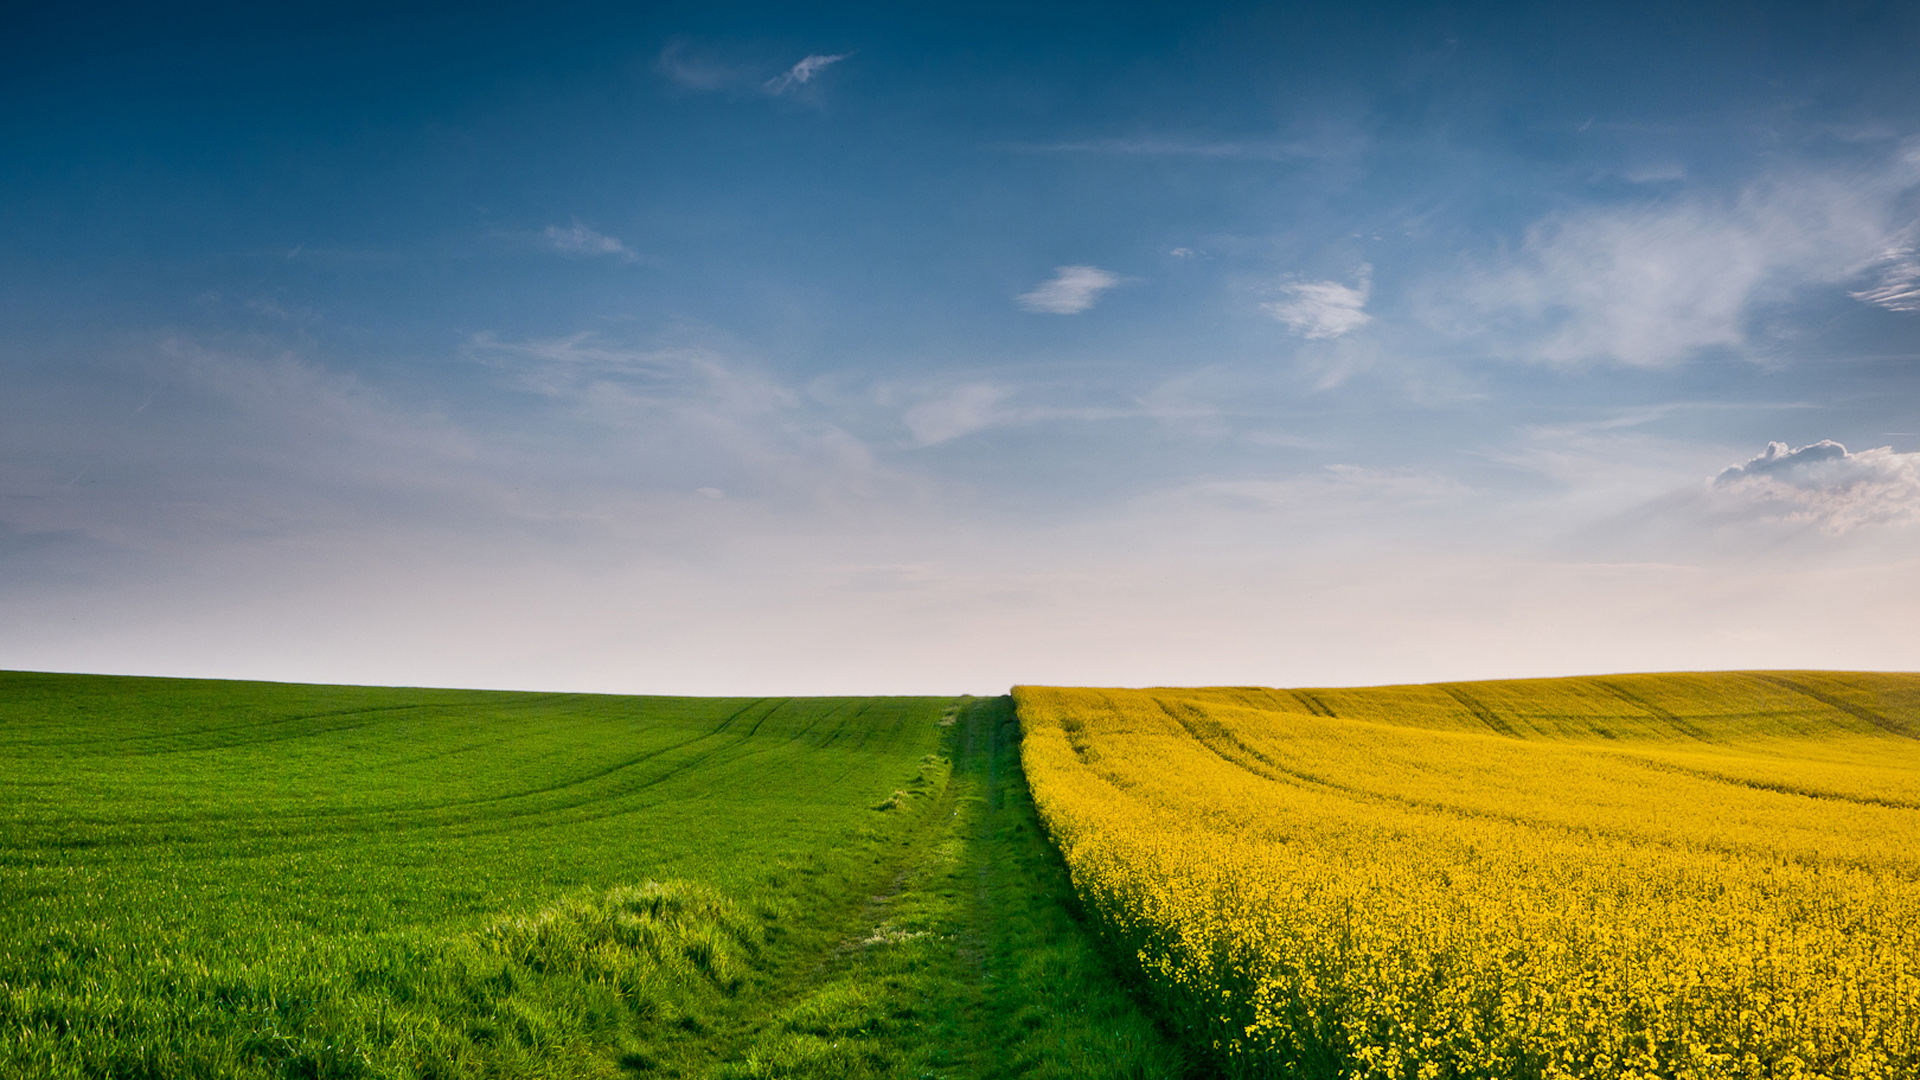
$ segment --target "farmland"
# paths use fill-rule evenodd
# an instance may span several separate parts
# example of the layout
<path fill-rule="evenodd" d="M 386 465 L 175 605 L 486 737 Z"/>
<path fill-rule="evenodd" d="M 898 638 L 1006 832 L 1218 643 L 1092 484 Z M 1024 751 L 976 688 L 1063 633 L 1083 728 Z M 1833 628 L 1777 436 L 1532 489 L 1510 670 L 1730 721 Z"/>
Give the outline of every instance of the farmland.
<path fill-rule="evenodd" d="M 1016 689 L 1026 766 L 1041 817 L 1064 853 L 1080 898 L 1110 942 L 1135 960 L 1161 1006 L 1226 1075 L 1376 1078 L 1892 1078 L 1920 1075 L 1920 676 L 1758 672 L 1515 681 L 1312 691 Z"/>
<path fill-rule="evenodd" d="M 688 699 L 388 689 L 0 673 L 0 1074 L 10 1077 L 1071 1076 L 1084 1061 L 1110 1062 L 1114 1075 L 1178 1076 L 1181 1061 L 1067 915 L 1068 882 L 1025 797 L 1008 701 L 934 698 Z"/>
<path fill-rule="evenodd" d="M 1920 676 L 1758 671 L 1318 690 L 1080 690 L 1022 686 L 1012 698 L 661 698 L 344 687 L 0 673 L 0 1074 L 9 1077 L 762 1078 L 1263 1076 L 1411 1080 L 1483 1078 L 1896 1078 L 1920 1075 Z"/>

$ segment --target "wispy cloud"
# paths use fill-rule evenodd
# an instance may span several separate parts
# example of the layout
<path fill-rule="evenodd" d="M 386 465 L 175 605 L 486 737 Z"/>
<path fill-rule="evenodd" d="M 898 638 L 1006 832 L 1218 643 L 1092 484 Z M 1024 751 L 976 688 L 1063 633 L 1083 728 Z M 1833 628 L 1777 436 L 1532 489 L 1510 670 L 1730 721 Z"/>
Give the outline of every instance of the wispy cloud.
<path fill-rule="evenodd" d="M 927 446 L 951 440 L 1002 422 L 1005 410 L 1000 407 L 1011 392 L 1010 387 L 989 383 L 975 383 L 959 387 L 907 409 L 901 418 L 917 445 Z"/>
<path fill-rule="evenodd" d="M 1335 338 L 1355 330 L 1371 321 L 1371 317 L 1364 309 L 1371 292 L 1371 265 L 1362 265 L 1358 271 L 1356 285 L 1349 286 L 1335 281 L 1293 282 L 1279 287 L 1284 299 L 1264 304 L 1262 308 L 1296 334 L 1309 339 Z"/>
<path fill-rule="evenodd" d="M 888 410 L 899 409 L 898 422 L 907 429 L 912 448 L 925 448 L 994 428 L 1067 424 L 1082 425 L 1118 421 L 1143 421 L 1189 433 L 1217 425 L 1223 410 L 1216 404 L 1195 398 L 1183 379 L 1154 386 L 1112 386 L 1097 390 L 1079 379 L 1061 378 L 1037 382 L 985 376 L 964 382 L 938 381 L 927 383 L 897 382 L 874 386 L 872 400 Z"/>
<path fill-rule="evenodd" d="M 505 342 L 488 333 L 476 334 L 466 346 L 471 357 L 508 375 L 521 389 L 569 404 L 581 413 L 617 426 L 628 426 L 657 409 L 698 407 L 737 417 L 763 417 L 788 409 L 797 402 L 794 391 L 774 380 L 749 372 L 717 350 L 701 347 L 637 348 L 584 332 L 553 339 Z"/>
<path fill-rule="evenodd" d="M 1688 172 L 1683 164 L 1675 162 L 1660 162 L 1651 164 L 1643 164 L 1629 169 L 1621 176 L 1631 183 L 1642 184 L 1670 183 L 1685 180 Z"/>
<path fill-rule="evenodd" d="M 780 75 L 766 81 L 762 87 L 767 93 L 778 95 L 787 93 L 812 81 L 826 68 L 850 57 L 852 53 L 840 54 L 809 54 Z"/>
<path fill-rule="evenodd" d="M 1107 138 L 1043 143 L 1009 143 L 999 145 L 1000 149 L 1017 152 L 1045 154 L 1081 154 L 1167 157 L 1171 156 L 1252 160 L 1283 160 L 1317 155 L 1304 145 L 1260 140 L 1193 141 L 1169 138 Z"/>
<path fill-rule="evenodd" d="M 1777 178 L 1751 186 L 1729 201 L 1693 198 L 1556 215 L 1532 225 L 1518 249 L 1426 287 L 1429 324 L 1520 359 L 1563 365 L 1602 361 L 1647 367 L 1672 365 L 1708 349 L 1747 346 L 1757 312 L 1810 287 L 1842 285 L 1875 265 L 1882 269 L 1880 284 L 1852 295 L 1863 301 L 1906 311 L 1919 275 L 1900 243 L 1907 230 L 1899 208 L 1920 177 L 1911 163 L 1901 162 L 1866 176 L 1804 175 Z"/>
<path fill-rule="evenodd" d="M 150 387 L 130 412 L 138 416 L 110 435 L 78 427 L 58 396 L 16 394 L 0 424 L 0 461 L 32 462 L 42 477 L 0 468 L 0 488 L 40 492 L 23 523 L 35 531 L 68 531 L 157 560 L 196 560 L 215 548 L 267 544 L 286 537 L 336 535 L 401 508 L 426 516 L 489 502 L 497 484 L 472 470 L 477 441 L 434 408 L 407 404 L 352 375 L 329 369 L 294 349 L 261 345 L 261 338 L 226 338 L 214 344 L 172 337 L 149 342 L 130 355 L 94 357 L 75 376 Z"/>
<path fill-rule="evenodd" d="M 655 73 L 682 89 L 700 92 L 750 93 L 756 86 L 759 91 L 772 96 L 796 95 L 815 82 L 826 69 L 853 56 L 852 52 L 837 54 L 809 54 L 772 78 L 763 78 L 765 67 L 739 60 L 729 61 L 715 58 L 710 52 L 697 51 L 689 39 L 677 36 L 665 44 L 654 62 Z"/>
<path fill-rule="evenodd" d="M 1102 293 L 1120 283 L 1120 277 L 1108 271 L 1089 265 L 1057 266 L 1055 278 L 1016 298 L 1018 304 L 1027 311 L 1066 315 L 1079 314 L 1093 307 Z"/>
<path fill-rule="evenodd" d="M 1195 486 L 1194 494 L 1270 508 L 1315 509 L 1392 506 L 1429 506 L 1458 501 L 1473 495 L 1473 491 L 1453 478 L 1434 473 L 1403 469 L 1386 469 L 1349 464 L 1329 464 L 1318 472 L 1284 480 L 1210 481 Z"/>
<path fill-rule="evenodd" d="M 559 338 L 506 341 L 478 334 L 467 345 L 468 354 L 524 390 L 546 399 L 567 438 L 591 446 L 598 461 L 624 463 L 608 484 L 659 487 L 696 492 L 704 486 L 738 498 L 785 506 L 874 505 L 895 498 L 907 503 L 918 497 L 916 483 L 882 466 L 868 444 L 837 423 L 814 400 L 787 381 L 736 356 L 728 347 L 699 343 L 642 347 L 587 332 Z"/>
<path fill-rule="evenodd" d="M 691 42 L 686 37 L 675 37 L 664 45 L 654 64 L 655 72 L 683 89 L 708 92 L 722 90 L 739 82 L 741 73 L 738 69 L 692 53 Z"/>
<path fill-rule="evenodd" d="M 1895 311 L 1909 312 L 1920 311 L 1920 253 L 1911 247 L 1892 249 L 1877 260 L 1873 270 L 1878 278 L 1877 283 L 1868 289 L 1850 293 L 1853 298 Z"/>
<path fill-rule="evenodd" d="M 542 234 L 549 245 L 555 250 L 568 254 L 588 256 L 614 256 L 626 260 L 634 260 L 638 256 L 621 241 L 586 227 L 577 222 L 568 227 L 548 226 Z"/>
<path fill-rule="evenodd" d="M 1815 525 L 1825 532 L 1838 535 L 1864 526 L 1892 524 L 1920 519 L 1920 453 L 1897 453 L 1886 447 L 1851 453 L 1839 442 L 1825 440 L 1795 449 L 1781 442 L 1770 442 L 1765 451 L 1743 464 L 1726 468 L 1709 483 L 1717 509 L 1725 514 Z"/>
<path fill-rule="evenodd" d="M 1015 153 L 1122 156 L 1127 157 L 1183 157 L 1228 160 L 1270 161 L 1328 160 L 1349 158 L 1365 149 L 1368 140 L 1359 130 L 1341 128 L 1303 139 L 1246 138 L 1200 139 L 1177 136 L 1137 136 L 1063 140 L 1048 142 L 1014 142 L 997 144 L 991 148 Z"/>

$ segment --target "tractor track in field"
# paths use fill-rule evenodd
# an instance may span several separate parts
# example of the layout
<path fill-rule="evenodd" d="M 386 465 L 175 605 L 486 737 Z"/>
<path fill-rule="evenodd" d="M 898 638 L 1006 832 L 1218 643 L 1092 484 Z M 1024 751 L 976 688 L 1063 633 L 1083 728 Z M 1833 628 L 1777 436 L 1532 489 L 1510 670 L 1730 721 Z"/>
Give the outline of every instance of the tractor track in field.
<path fill-rule="evenodd" d="M 1920 801 L 1838 792 L 1784 782 L 1741 777 L 1643 756 L 1624 751 L 1605 755 L 1610 759 L 1629 763 L 1652 771 L 1669 773 L 1720 784 L 1785 795 L 1864 806 L 1903 810 L 1920 810 Z"/>
<path fill-rule="evenodd" d="M 1708 733 L 1696 724 L 1636 693 L 1614 680 L 1594 678 L 1587 681 L 1608 693 L 1636 707 L 1675 730 L 1702 742 L 1711 742 Z"/>
<path fill-rule="evenodd" d="M 1750 846 L 1656 836 L 1621 828 L 1554 820 L 1525 814 L 1489 810 L 1410 795 L 1370 790 L 1288 767 L 1238 737 L 1227 726 L 1193 705 L 1155 700 L 1156 705 L 1202 747 L 1227 764 L 1265 781 L 1306 789 L 1319 789 L 1356 802 L 1392 805 L 1421 813 L 1495 822 L 1527 829 L 1579 834 L 1607 840 L 1685 850 L 1715 851 L 1736 855 L 1751 854 Z M 1700 779 L 1772 795 L 1830 801 L 1880 809 L 1905 810 L 1918 808 L 1911 801 L 1858 797 L 1783 784 L 1744 780 L 1668 764 L 1621 752 L 1606 756 L 1655 771 L 1695 776 Z M 1503 737 L 1526 742 L 1503 731 Z"/>
<path fill-rule="evenodd" d="M 195 846 L 217 854 L 237 840 L 275 838 L 281 851 L 324 845 L 328 838 L 373 827 L 388 831 L 431 833 L 450 838 L 464 838 L 615 818 L 648 811 L 654 803 L 610 806 L 637 797 L 754 743 L 766 721 L 794 702 L 793 698 L 750 700 L 701 733 L 564 782 L 533 790 L 382 810 L 336 807 L 289 810 L 280 807 L 268 813 L 131 819 L 124 817 L 94 824 L 195 827 L 192 834 L 165 837 L 177 858 L 192 859 Z M 576 789 L 725 735 L 734 724 L 760 706 L 769 706 L 752 719 L 750 728 L 653 776 L 562 802 L 502 809 L 501 804 Z M 818 746 L 831 746 L 872 703 L 849 698 L 811 716 L 804 725 L 777 742 L 735 756 L 736 762 L 784 749 L 822 729 L 831 720 L 839 720 Z M 149 833 L 122 838 L 110 835 L 86 838 L 90 848 L 137 850 L 155 844 Z M 494 806 L 482 817 L 448 814 Z M 17 847 L 30 847 L 41 842 L 24 834 Z M 69 818 L 66 824 L 88 824 L 84 818 Z M 289 826 L 301 836 L 288 842 Z M 855 702 L 863 706 L 844 716 Z"/>
<path fill-rule="evenodd" d="M 86 746 L 94 749 L 88 756 L 149 756 L 231 749 L 319 737 L 362 729 L 388 721 L 396 713 L 449 712 L 472 708 L 474 703 L 437 701 L 358 706 L 350 708 L 286 714 L 258 720 L 128 736 L 118 740 L 89 740 L 61 739 L 0 742 L 0 749 L 37 749 L 60 746 Z M 300 730 L 279 732 L 258 738 L 242 738 L 145 748 L 136 744 L 162 742 L 171 743 L 202 736 L 284 728 L 298 724 L 311 725 Z M 529 695 L 528 699 L 486 704 L 491 712 L 527 709 L 575 696 L 560 693 Z M 311 722 L 335 718 L 367 718 L 357 722 L 314 726 Z"/>
<path fill-rule="evenodd" d="M 1890 734 L 1911 739 L 1920 737 L 1911 726 L 1899 723 L 1882 714 L 1784 676 L 1758 672 L 1749 674 L 1751 678 L 1782 688 L 1858 718 Z"/>

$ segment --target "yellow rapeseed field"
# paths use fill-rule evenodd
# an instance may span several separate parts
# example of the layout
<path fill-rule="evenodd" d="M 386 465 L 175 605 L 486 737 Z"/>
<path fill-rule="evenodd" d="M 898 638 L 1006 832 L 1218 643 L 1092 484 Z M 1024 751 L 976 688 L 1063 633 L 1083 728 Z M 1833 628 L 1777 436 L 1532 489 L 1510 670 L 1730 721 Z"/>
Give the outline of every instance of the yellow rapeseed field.
<path fill-rule="evenodd" d="M 1447 1078 L 1830 1078 L 1908 1080 L 1920 1076 L 1920 675 L 1753 672 L 1623 676 L 1304 691 L 1016 688 L 1027 770 L 1040 811 L 1096 924 L 1137 964 L 1171 1015 L 1233 1075 L 1428 1080 Z"/>

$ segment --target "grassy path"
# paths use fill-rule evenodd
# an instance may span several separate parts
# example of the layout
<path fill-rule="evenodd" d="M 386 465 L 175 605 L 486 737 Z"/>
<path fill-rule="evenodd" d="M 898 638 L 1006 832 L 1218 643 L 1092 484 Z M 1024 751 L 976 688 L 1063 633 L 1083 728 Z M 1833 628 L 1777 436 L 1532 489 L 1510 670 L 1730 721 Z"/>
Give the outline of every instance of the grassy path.
<path fill-rule="evenodd" d="M 837 944 L 788 988 L 783 1005 L 767 1010 L 757 1030 L 715 1073 L 724 1078 L 898 1077 L 931 1078 L 1065 1077 L 1168 1078 L 1189 1075 L 1183 1055 L 1142 1012 L 1073 914 L 1071 887 L 1057 855 L 1041 833 L 1019 764 L 1017 727 L 1010 698 L 962 700 L 948 742 L 953 772 L 900 849 L 898 863 L 860 907 Z"/>

